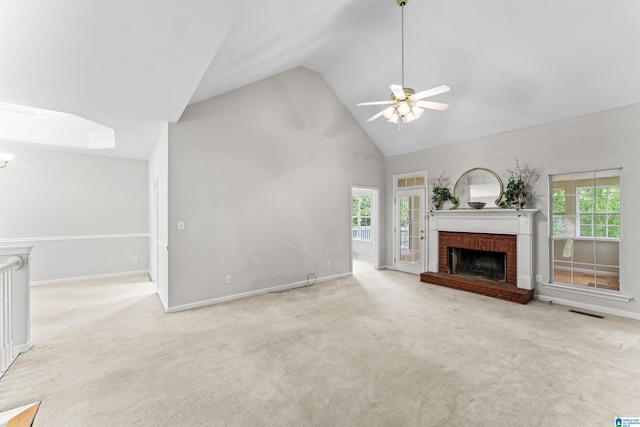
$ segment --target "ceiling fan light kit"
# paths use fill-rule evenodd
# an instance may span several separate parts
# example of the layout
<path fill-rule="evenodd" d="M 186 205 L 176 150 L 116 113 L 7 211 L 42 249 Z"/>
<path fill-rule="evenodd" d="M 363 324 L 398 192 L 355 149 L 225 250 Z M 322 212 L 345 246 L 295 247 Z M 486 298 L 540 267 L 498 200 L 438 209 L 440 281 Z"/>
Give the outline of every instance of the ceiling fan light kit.
<path fill-rule="evenodd" d="M 392 93 L 390 101 L 379 101 L 358 103 L 357 106 L 380 105 L 391 105 L 368 119 L 370 123 L 383 115 L 389 122 L 396 123 L 402 122 L 407 123 L 414 121 L 422 116 L 425 108 L 443 111 L 448 108 L 448 104 L 426 101 L 422 101 L 422 99 L 450 91 L 450 87 L 443 85 L 420 92 L 416 94 L 414 89 L 410 88 L 404 86 L 404 7 L 410 0 L 396 0 L 398 5 L 402 8 L 402 85 L 391 84 L 390 88 Z"/>
<path fill-rule="evenodd" d="M 15 156 L 13 154 L 5 153 L 0 153 L 0 168 L 3 168 L 7 166 Z"/>

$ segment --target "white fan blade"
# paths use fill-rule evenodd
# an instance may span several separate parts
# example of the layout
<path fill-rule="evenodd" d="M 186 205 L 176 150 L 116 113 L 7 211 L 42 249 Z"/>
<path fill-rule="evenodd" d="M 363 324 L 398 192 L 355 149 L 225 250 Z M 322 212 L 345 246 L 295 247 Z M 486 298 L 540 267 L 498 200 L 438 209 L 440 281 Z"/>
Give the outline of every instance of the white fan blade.
<path fill-rule="evenodd" d="M 417 101 L 416 105 L 420 107 L 425 108 L 442 111 L 448 109 L 449 105 L 444 103 L 435 102 L 427 101 Z"/>
<path fill-rule="evenodd" d="M 406 95 L 402 86 L 393 84 L 389 86 L 391 90 L 396 99 L 400 100 L 404 100 L 406 97 Z"/>
<path fill-rule="evenodd" d="M 418 100 L 428 97 L 434 96 L 439 94 L 448 92 L 450 91 L 450 87 L 446 85 L 442 85 L 437 87 L 417 93 L 417 94 L 413 95 L 413 99 Z"/>
<path fill-rule="evenodd" d="M 382 116 L 389 108 L 393 108 L 394 107 L 389 107 L 383 110 L 371 117 L 366 121 L 371 122 Z"/>
<path fill-rule="evenodd" d="M 385 105 L 392 104 L 393 102 L 389 100 L 390 101 L 386 101 L 368 102 L 364 102 L 356 104 L 358 106 L 377 105 Z"/>

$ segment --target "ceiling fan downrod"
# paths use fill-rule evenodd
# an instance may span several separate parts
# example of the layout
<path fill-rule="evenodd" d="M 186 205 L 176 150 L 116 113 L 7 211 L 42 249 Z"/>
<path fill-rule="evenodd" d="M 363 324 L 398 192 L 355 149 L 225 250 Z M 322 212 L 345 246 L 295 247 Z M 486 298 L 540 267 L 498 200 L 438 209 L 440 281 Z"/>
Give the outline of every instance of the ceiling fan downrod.
<path fill-rule="evenodd" d="M 410 0 L 397 0 L 397 4 L 400 6 L 402 11 L 401 16 L 401 68 L 402 78 L 401 83 L 403 88 L 405 87 L 404 76 L 404 20 L 404 7 L 408 2 Z"/>

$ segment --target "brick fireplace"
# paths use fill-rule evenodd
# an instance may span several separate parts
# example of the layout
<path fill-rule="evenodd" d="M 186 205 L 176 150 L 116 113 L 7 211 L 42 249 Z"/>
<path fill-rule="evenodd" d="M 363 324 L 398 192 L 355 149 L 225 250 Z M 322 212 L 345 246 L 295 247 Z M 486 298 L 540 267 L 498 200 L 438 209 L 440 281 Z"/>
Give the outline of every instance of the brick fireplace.
<path fill-rule="evenodd" d="M 428 267 L 429 271 L 421 274 L 421 281 L 467 291 L 524 304 L 533 299 L 533 282 L 532 278 L 533 258 L 533 216 L 537 210 L 490 210 L 459 210 L 429 212 Z M 478 269 L 465 270 L 460 274 L 454 274 L 451 262 L 462 253 L 471 252 L 474 258 L 472 263 L 478 264 Z M 503 277 L 497 278 L 484 270 L 493 272 L 495 268 L 491 264 L 500 263 L 501 258 L 505 262 L 504 267 L 498 265 L 498 270 L 504 269 Z M 490 255 L 483 259 L 483 254 Z M 483 267 L 486 263 L 490 267 Z"/>
<path fill-rule="evenodd" d="M 453 248 L 460 249 L 468 249 L 476 251 L 483 251 L 495 253 L 504 253 L 506 256 L 506 283 L 517 286 L 517 239 L 515 235 L 461 232 L 446 232 L 444 231 L 439 233 L 439 265 L 442 266 L 441 270 L 446 272 L 452 274 L 450 250 Z"/>

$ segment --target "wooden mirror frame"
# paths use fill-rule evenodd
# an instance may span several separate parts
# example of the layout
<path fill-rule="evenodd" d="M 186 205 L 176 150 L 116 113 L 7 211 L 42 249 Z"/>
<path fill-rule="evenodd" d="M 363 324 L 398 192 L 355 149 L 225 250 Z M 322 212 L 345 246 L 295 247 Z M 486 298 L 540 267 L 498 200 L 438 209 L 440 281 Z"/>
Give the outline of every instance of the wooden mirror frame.
<path fill-rule="evenodd" d="M 468 200 L 464 200 L 464 201 L 460 199 L 460 192 L 463 184 L 463 179 L 472 172 L 477 171 L 483 171 L 487 172 L 493 176 L 496 180 L 499 186 L 499 192 L 495 201 L 495 206 L 488 206 L 491 208 L 495 208 L 499 207 L 500 200 L 502 199 L 504 188 L 502 180 L 495 172 L 489 169 L 481 167 L 477 167 L 469 170 L 463 173 L 458 179 L 455 184 L 453 193 L 456 198 L 458 198 L 460 204 L 463 202 L 468 202 Z M 460 209 L 459 205 L 455 208 Z"/>

